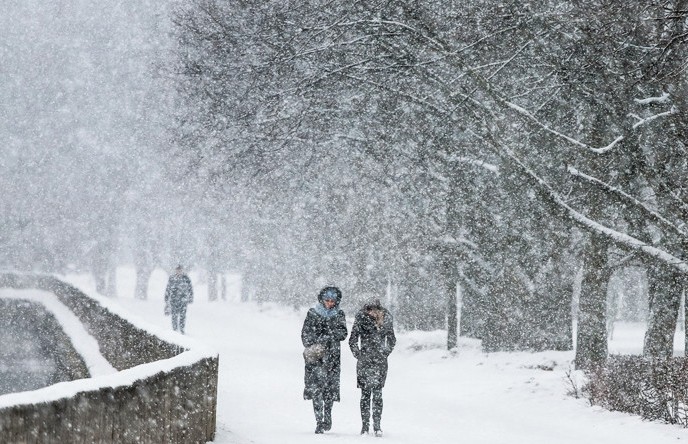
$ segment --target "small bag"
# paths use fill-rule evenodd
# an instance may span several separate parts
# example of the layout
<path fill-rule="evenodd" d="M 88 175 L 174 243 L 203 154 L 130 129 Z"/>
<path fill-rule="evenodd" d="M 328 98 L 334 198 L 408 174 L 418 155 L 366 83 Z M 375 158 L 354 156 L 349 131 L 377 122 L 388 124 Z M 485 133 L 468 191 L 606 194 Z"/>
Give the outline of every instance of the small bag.
<path fill-rule="evenodd" d="M 324 356 L 325 352 L 325 346 L 321 344 L 314 344 L 304 349 L 303 356 L 306 363 L 310 364 L 314 364 L 320 362 Z"/>

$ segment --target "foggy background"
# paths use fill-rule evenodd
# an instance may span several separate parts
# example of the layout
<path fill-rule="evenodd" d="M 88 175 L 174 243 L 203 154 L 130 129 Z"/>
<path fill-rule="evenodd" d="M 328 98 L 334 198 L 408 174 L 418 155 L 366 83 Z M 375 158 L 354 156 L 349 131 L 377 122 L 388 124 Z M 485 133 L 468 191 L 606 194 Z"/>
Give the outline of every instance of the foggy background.
<path fill-rule="evenodd" d="M 8 0 L 0 17 L 0 190 L 0 267 L 12 270 L 58 273 L 85 271 L 94 274 L 101 293 L 113 295 L 116 265 L 133 265 L 137 271 L 137 296 L 145 299 L 145 283 L 155 267 L 170 271 L 177 263 L 206 272 L 212 298 L 221 299 L 224 273 L 241 273 L 245 298 L 302 306 L 314 303 L 317 290 L 328 283 L 342 287 L 347 310 L 376 295 L 391 307 L 402 329 L 451 328 L 453 308 L 461 304 L 461 334 L 482 338 L 485 350 L 573 348 L 572 322 L 579 308 L 593 314 L 579 331 L 605 335 L 606 317 L 645 321 L 648 315 L 648 273 L 663 282 L 674 281 L 684 254 L 685 186 L 684 105 L 684 23 L 663 4 L 591 7 L 573 2 L 428 2 L 315 2 L 121 1 L 117 2 Z M 667 289 L 667 296 L 675 327 L 679 296 Z"/>

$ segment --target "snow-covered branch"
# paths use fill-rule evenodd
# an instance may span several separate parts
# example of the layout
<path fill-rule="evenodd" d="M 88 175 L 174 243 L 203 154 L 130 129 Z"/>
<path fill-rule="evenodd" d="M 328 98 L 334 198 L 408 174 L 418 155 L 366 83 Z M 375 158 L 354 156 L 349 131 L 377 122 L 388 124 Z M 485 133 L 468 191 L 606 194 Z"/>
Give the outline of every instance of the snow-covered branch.
<path fill-rule="evenodd" d="M 639 200 L 620 189 L 602 181 L 596 178 L 583 173 L 573 167 L 569 166 L 566 170 L 573 176 L 582 179 L 608 192 L 643 211 L 650 219 L 660 224 L 669 230 L 688 241 L 688 234 L 680 228 L 660 214 L 646 205 L 645 203 Z"/>
<path fill-rule="evenodd" d="M 665 103 L 669 101 L 669 94 L 665 92 L 661 96 L 644 98 L 645 99 L 634 99 L 634 101 L 638 104 L 642 105 L 646 105 L 656 103 Z"/>
<path fill-rule="evenodd" d="M 496 149 L 497 153 L 520 170 L 521 175 L 526 179 L 539 191 L 551 208 L 557 211 L 577 225 L 588 232 L 599 235 L 616 245 L 636 252 L 649 259 L 659 261 L 676 269 L 683 273 L 688 273 L 688 265 L 681 259 L 661 249 L 648 244 L 634 237 L 608 227 L 590 218 L 571 207 L 559 193 L 555 190 L 541 177 L 532 170 L 507 147 L 492 138 L 486 139 L 474 133 L 478 137 L 487 142 Z"/>
<path fill-rule="evenodd" d="M 587 149 L 596 154 L 602 154 L 607 152 L 614 148 L 618 143 L 624 140 L 624 136 L 620 135 L 616 137 L 613 141 L 606 146 L 597 148 L 591 146 L 574 138 L 560 132 L 550 127 L 524 108 L 509 101 L 502 99 L 504 104 L 521 115 L 525 117 L 544 130 L 579 147 Z"/>
<path fill-rule="evenodd" d="M 668 111 L 660 113 L 644 118 L 634 115 L 633 116 L 640 120 L 633 125 L 633 130 L 639 127 L 656 119 L 663 117 L 672 115 L 677 113 L 677 108 L 673 107 Z"/>
<path fill-rule="evenodd" d="M 473 165 L 486 169 L 492 173 L 499 174 L 499 168 L 497 165 L 489 163 L 485 161 L 471 158 L 463 156 L 457 157 L 450 157 L 448 160 L 451 162 L 455 162 Z"/>

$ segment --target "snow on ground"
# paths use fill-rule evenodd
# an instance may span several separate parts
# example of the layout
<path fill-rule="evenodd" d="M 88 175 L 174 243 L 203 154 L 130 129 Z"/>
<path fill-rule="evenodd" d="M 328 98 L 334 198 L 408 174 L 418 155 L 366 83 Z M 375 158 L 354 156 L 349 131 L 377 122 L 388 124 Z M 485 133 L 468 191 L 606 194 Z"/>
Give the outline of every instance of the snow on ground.
<path fill-rule="evenodd" d="M 385 442 L 398 444 L 511 443 L 543 444 L 632 443 L 673 443 L 688 440 L 688 430 L 676 426 L 644 421 L 632 415 L 607 411 L 567 395 L 571 387 L 566 376 L 574 352 L 514 353 L 481 353 L 478 341 L 462 339 L 457 356 L 444 351 L 445 331 L 430 332 L 399 332 L 397 348 L 391 356 L 388 381 L 383 393 L 385 402 L 382 425 Z M 195 302 L 188 308 L 187 334 L 215 348 L 220 356 L 217 444 L 301 444 L 331 442 L 345 444 L 378 439 L 372 436 L 360 436 L 359 393 L 355 381 L 355 361 L 344 343 L 342 356 L 342 401 L 334 406 L 332 431 L 319 436 L 313 433 L 315 426 L 310 402 L 302 400 L 303 378 L 300 333 L 305 311 L 272 304 L 239 303 L 235 295 L 227 301 L 207 302 L 206 289 L 198 274 L 191 273 L 196 292 Z M 163 328 L 169 328 L 169 318 L 164 316 L 162 299 L 166 276 L 160 269 L 155 273 L 149 287 L 149 300 L 134 300 L 132 274 L 124 269 L 118 277 L 119 298 L 112 300 L 137 317 Z M 618 324 L 610 349 L 614 352 L 638 352 L 642 345 L 643 325 Z M 93 293 L 93 282 L 82 276 L 68 276 L 69 280 L 89 293 Z"/>

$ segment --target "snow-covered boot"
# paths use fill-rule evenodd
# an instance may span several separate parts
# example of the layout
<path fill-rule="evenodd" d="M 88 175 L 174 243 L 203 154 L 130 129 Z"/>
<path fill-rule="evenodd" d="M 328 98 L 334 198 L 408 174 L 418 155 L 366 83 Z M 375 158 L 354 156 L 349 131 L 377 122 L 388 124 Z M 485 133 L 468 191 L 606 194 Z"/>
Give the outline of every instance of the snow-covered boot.
<path fill-rule="evenodd" d="M 374 422 L 373 427 L 375 436 L 382 436 L 382 433 L 380 425 L 380 418 L 374 416 L 373 418 Z"/>
<path fill-rule="evenodd" d="M 328 402 L 326 402 L 324 408 L 324 412 L 323 427 L 324 431 L 328 431 L 331 429 L 332 425 L 332 406 L 333 405 Z"/>
<path fill-rule="evenodd" d="M 316 425 L 315 434 L 322 434 L 324 431 L 324 412 L 323 403 L 322 399 L 313 399 L 313 406 L 317 427 Z"/>
<path fill-rule="evenodd" d="M 369 433 L 370 417 L 370 392 L 363 391 L 362 394 L 360 405 L 362 424 L 361 435 Z"/>

